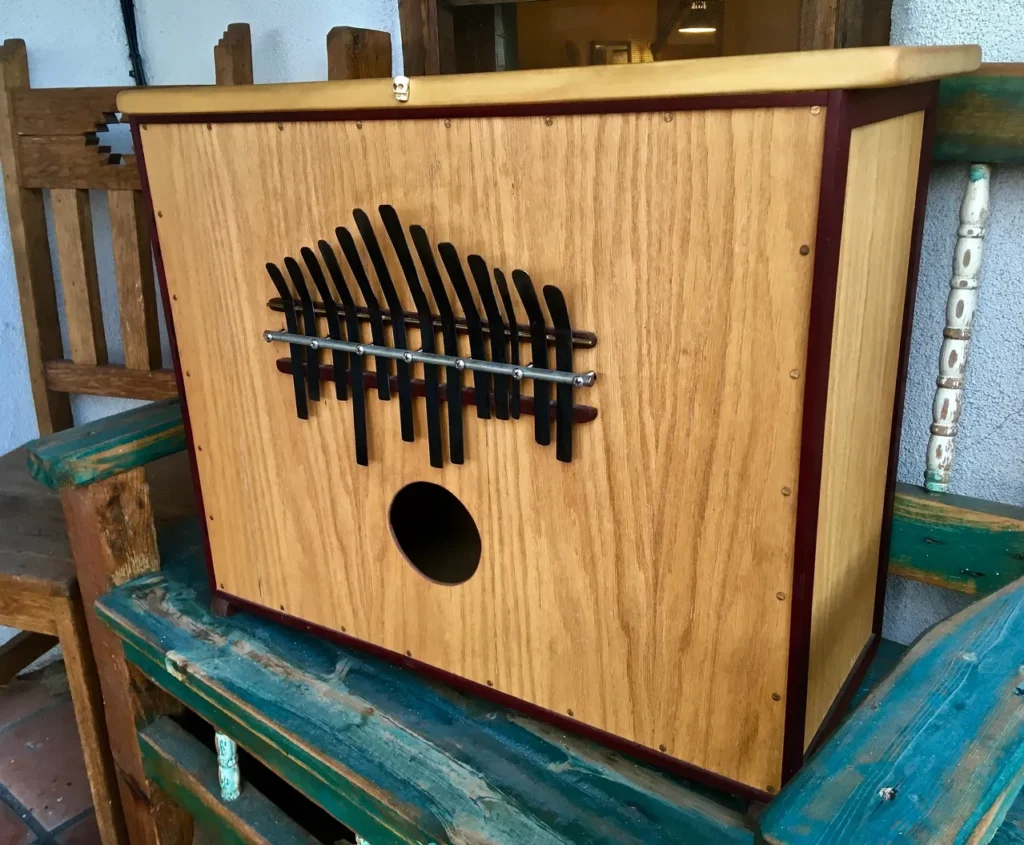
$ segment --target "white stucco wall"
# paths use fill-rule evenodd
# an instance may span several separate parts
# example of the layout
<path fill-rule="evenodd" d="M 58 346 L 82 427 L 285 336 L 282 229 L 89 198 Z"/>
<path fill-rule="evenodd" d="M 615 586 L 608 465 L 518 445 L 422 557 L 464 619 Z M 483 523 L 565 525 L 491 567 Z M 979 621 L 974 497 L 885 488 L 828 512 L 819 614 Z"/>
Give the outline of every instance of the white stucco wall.
<path fill-rule="evenodd" d="M 987 239 L 981 293 L 954 484 L 954 491 L 1024 505 L 1024 425 L 1024 169 L 1000 169 L 993 176 L 992 221 Z M 326 75 L 324 36 L 333 25 L 351 25 L 392 31 L 396 69 L 401 61 L 396 0 L 266 0 L 262 3 L 137 0 L 139 38 L 151 84 L 191 84 L 213 82 L 212 48 L 229 22 L 240 20 L 252 25 L 255 81 L 259 82 L 323 79 Z M 113 0 L 90 0 L 73 5 L 54 0 L 2 0 L 0 38 L 20 37 L 26 40 L 33 86 L 131 85 L 119 7 Z M 930 187 L 901 452 L 900 479 L 920 485 L 937 360 L 964 168 L 944 166 L 936 170 Z M 893 44 L 982 43 L 987 61 L 1024 61 L 1024 0 L 894 0 Z M 0 452 L 36 436 L 5 208 L 0 197 L 0 372 L 5 374 L 0 405 Z M 963 598 L 921 585 L 894 580 L 888 589 L 886 635 L 905 642 L 962 604 Z M 100 277 L 108 283 L 101 291 L 111 361 L 122 361 L 104 198 L 98 194 L 93 200 Z M 81 422 L 123 409 L 131 402 L 78 396 L 74 400 L 76 419 Z"/>

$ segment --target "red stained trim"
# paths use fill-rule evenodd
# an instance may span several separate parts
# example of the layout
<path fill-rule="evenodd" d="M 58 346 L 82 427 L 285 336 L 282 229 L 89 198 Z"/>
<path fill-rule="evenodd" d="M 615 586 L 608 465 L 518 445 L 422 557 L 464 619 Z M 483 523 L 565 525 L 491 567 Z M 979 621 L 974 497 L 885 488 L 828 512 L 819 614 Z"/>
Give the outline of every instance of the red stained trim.
<path fill-rule="evenodd" d="M 938 83 L 927 82 L 902 87 L 885 89 L 869 89 L 851 92 L 849 96 L 850 122 L 853 128 L 875 123 L 914 112 L 928 109 L 934 102 Z"/>
<path fill-rule="evenodd" d="M 131 120 L 140 124 L 171 123 L 175 124 L 202 123 L 360 121 L 485 117 L 538 116 L 615 113 L 639 113 L 675 111 L 795 107 L 827 104 L 828 91 L 813 91 L 657 98 L 644 99 L 489 105 L 475 105 L 419 108 L 415 107 L 316 111 L 302 111 L 134 115 Z"/>
<path fill-rule="evenodd" d="M 583 723 L 571 718 L 422 662 L 415 659 L 288 614 L 229 594 L 213 587 L 213 601 L 222 600 L 228 604 L 288 627 L 305 631 L 315 636 L 407 668 L 452 688 L 457 689 L 585 738 L 641 762 L 747 800 L 768 803 L 773 795 L 689 764 L 670 756 Z"/>
<path fill-rule="evenodd" d="M 140 132 L 140 123 L 133 119 L 130 122 L 134 150 L 139 171 L 143 196 L 150 219 L 151 241 L 157 271 L 158 287 L 161 297 L 179 398 L 196 503 L 197 511 L 200 517 L 205 562 L 211 589 L 215 589 L 215 579 L 212 555 L 207 526 L 207 515 L 203 500 L 201 480 L 196 459 L 195 446 L 188 408 L 185 382 L 180 360 L 170 300 L 159 242 L 156 213 L 153 207 Z"/>

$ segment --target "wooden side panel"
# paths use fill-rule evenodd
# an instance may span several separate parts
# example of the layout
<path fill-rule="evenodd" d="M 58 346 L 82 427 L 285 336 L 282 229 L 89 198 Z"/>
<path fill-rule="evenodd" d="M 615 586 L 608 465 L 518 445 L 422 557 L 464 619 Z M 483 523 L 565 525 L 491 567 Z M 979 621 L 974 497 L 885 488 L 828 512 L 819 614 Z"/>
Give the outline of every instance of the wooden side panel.
<path fill-rule="evenodd" d="M 142 133 L 178 342 L 219 585 L 227 592 L 399 652 L 762 789 L 778 788 L 784 704 L 789 607 L 775 597 L 792 582 L 795 499 L 780 492 L 797 478 L 802 389 L 788 374 L 806 359 L 806 330 L 792 320 L 808 308 L 812 262 L 800 260 L 799 246 L 813 240 L 819 175 L 824 115 L 805 108 L 444 120 L 171 125 L 150 124 Z M 465 419 L 467 463 L 434 471 L 428 464 L 423 405 L 417 402 L 419 440 L 401 442 L 397 403 L 368 398 L 370 466 L 354 465 L 351 402 L 320 401 L 307 423 L 296 419 L 290 380 L 275 369 L 282 350 L 262 341 L 262 330 L 283 326 L 265 304 L 274 293 L 264 267 L 349 223 L 354 206 L 372 210 L 386 200 L 406 221 L 506 269 L 528 268 L 536 283 L 562 286 L 576 327 L 597 332 L 597 348 L 576 353 L 576 366 L 600 373 L 585 399 L 600 408 L 597 422 L 576 428 L 576 458 L 568 465 L 534 442 L 531 422 Z M 387 510 L 396 491 L 413 480 L 440 483 L 464 501 L 482 533 L 484 550 L 478 573 L 459 588 L 430 583 L 408 564 L 391 539 Z"/>
<path fill-rule="evenodd" d="M 918 112 L 852 130 L 834 321 L 815 565 L 805 744 L 811 740 L 868 639 L 872 628 L 889 444 L 924 113 Z"/>
<path fill-rule="evenodd" d="M 108 195 L 109 210 L 125 366 L 130 369 L 150 370 L 160 367 L 161 353 L 154 278 L 148 219 L 140 193 L 133 191 L 111 191 Z"/>

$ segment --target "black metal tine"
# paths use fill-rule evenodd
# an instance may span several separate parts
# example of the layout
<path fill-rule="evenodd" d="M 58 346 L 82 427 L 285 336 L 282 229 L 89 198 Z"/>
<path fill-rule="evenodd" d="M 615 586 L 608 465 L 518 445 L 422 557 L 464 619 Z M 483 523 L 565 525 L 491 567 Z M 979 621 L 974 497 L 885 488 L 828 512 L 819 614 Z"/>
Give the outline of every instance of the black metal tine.
<path fill-rule="evenodd" d="M 542 368 L 547 368 L 548 360 L 545 319 L 530 276 L 522 270 L 513 270 L 512 279 L 524 305 L 530 325 L 533 365 Z M 550 416 L 542 410 L 548 408 L 550 403 L 549 382 L 533 380 L 535 416 L 535 439 L 538 444 L 550 445 Z"/>
<path fill-rule="evenodd" d="M 493 292 L 488 265 L 481 256 L 473 254 L 467 257 L 467 262 L 476 284 L 488 320 L 492 361 L 500 363 L 507 363 L 505 326 Z M 494 375 L 495 414 L 498 419 L 507 420 L 509 416 L 508 399 L 508 377 L 503 375 Z"/>
<path fill-rule="evenodd" d="M 500 269 L 494 268 L 494 275 L 508 323 L 510 342 L 510 364 L 519 365 L 519 350 L 520 344 L 519 329 L 512 300 L 504 273 Z M 513 379 L 511 383 L 511 390 L 510 413 L 513 419 L 520 419 L 520 382 Z"/>
<path fill-rule="evenodd" d="M 362 294 L 368 310 L 373 344 L 386 347 L 382 316 L 379 302 L 367 275 L 351 233 L 345 227 L 337 227 L 335 233 L 337 238 Z M 375 357 L 375 367 L 377 375 L 377 384 L 378 398 L 386 402 L 391 398 L 389 374 L 390 370 L 389 358 Z"/>
<path fill-rule="evenodd" d="M 285 267 L 299 295 L 303 308 L 303 322 L 304 334 L 310 337 L 318 337 L 316 326 L 316 318 L 311 297 L 300 266 L 295 259 L 289 256 L 284 259 Z M 306 382 L 309 399 L 315 401 L 320 400 L 319 381 L 319 351 L 307 346 L 306 351 Z"/>
<path fill-rule="evenodd" d="M 394 249 L 414 300 L 420 319 L 420 337 L 423 350 L 432 353 L 436 351 L 433 317 L 429 302 L 421 285 L 402 225 L 395 209 L 389 205 L 380 205 L 378 210 Z M 436 365 L 424 364 L 423 369 L 427 416 L 428 446 L 430 464 L 437 469 L 444 466 L 441 438 L 440 405 L 438 395 L 438 373 Z"/>
<path fill-rule="evenodd" d="M 356 463 L 364 466 L 368 465 L 366 406 L 364 387 L 362 357 L 355 354 L 349 354 L 349 371 L 352 391 Z M 359 320 L 354 301 L 333 249 L 326 240 L 318 240 L 319 250 L 344 307 L 349 341 L 358 343 L 360 338 Z M 336 370 L 335 375 L 336 380 L 344 377 Z"/>
<path fill-rule="evenodd" d="M 281 271 L 275 264 L 267 262 L 266 268 L 273 283 L 285 305 L 284 311 L 287 331 L 292 334 L 299 334 L 297 318 L 294 299 Z M 304 420 L 308 419 L 308 409 L 303 374 L 303 348 L 296 344 L 290 344 L 292 371 L 297 417 Z"/>
<path fill-rule="evenodd" d="M 471 352 L 473 358 L 485 360 L 486 356 L 480 318 L 463 270 L 460 258 L 454 245 L 446 242 L 438 245 L 438 251 L 463 309 L 469 333 Z M 490 380 L 488 374 L 475 370 L 473 374 L 477 412 L 477 416 L 482 419 L 490 419 L 489 397 L 490 393 Z"/>
<path fill-rule="evenodd" d="M 300 253 L 324 305 L 327 319 L 329 336 L 336 340 L 344 340 L 338 313 L 337 304 L 328 286 L 319 262 L 314 252 L 308 247 L 302 247 Z M 337 375 L 347 370 L 347 357 L 345 353 L 339 350 L 331 350 L 333 366 Z M 343 379 L 335 378 L 335 389 L 337 400 L 347 400 L 347 382 Z"/>
<path fill-rule="evenodd" d="M 446 355 L 456 357 L 460 355 L 453 311 L 428 238 L 423 227 L 412 225 L 409 230 L 435 301 L 440 317 Z M 447 367 L 445 383 L 448 408 L 449 456 L 452 463 L 461 465 L 464 461 L 464 451 L 462 425 L 462 373 L 454 367 Z"/>
<path fill-rule="evenodd" d="M 408 349 L 403 309 L 369 218 L 362 209 L 354 209 L 353 215 L 388 305 L 392 318 L 392 330 L 396 348 Z M 409 363 L 399 359 L 396 363 L 399 398 L 402 439 L 407 442 L 414 442 L 415 438 Z"/>
<path fill-rule="evenodd" d="M 573 368 L 572 330 L 568 311 L 562 291 L 557 286 L 545 285 L 542 290 L 555 331 L 555 346 L 556 366 L 559 371 L 571 373 Z M 556 456 L 558 460 L 567 463 L 572 461 L 573 447 L 573 384 L 558 383 L 556 389 Z"/>

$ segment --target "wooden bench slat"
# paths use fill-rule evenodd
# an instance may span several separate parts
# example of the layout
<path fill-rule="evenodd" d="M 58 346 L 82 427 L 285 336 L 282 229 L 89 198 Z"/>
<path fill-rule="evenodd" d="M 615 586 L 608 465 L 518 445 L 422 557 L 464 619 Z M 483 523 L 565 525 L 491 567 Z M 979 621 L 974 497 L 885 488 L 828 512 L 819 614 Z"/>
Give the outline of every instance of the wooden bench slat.
<path fill-rule="evenodd" d="M 1009 64 L 985 64 L 975 73 L 944 79 L 940 86 L 934 158 L 939 161 L 994 163 L 1024 163 L 1024 63 Z"/>
<path fill-rule="evenodd" d="M 88 191 L 72 189 L 52 190 L 51 199 L 64 299 L 70 351 L 73 361 L 85 364 L 106 364 L 107 356 L 96 264 L 91 213 Z"/>
<path fill-rule="evenodd" d="M 170 719 L 162 717 L 139 732 L 139 742 L 145 774 L 187 811 L 206 831 L 215 835 L 216 841 L 233 845 L 315 845 L 318 841 L 306 832 L 280 809 L 250 784 L 245 782 L 238 798 L 228 803 L 220 797 L 216 755 Z"/>
<path fill-rule="evenodd" d="M 911 485 L 899 484 L 896 492 L 889 566 L 890 573 L 970 594 L 987 595 L 1024 576 L 1024 508 L 950 494 L 935 494 Z"/>
<path fill-rule="evenodd" d="M 401 842 L 477 842 L 546 845 L 586 842 L 592 845 L 653 845 L 683 842 L 752 843 L 753 834 L 740 815 L 658 773 L 614 753 L 478 699 L 465 697 L 388 663 L 240 613 L 227 620 L 211 615 L 198 526 L 160 537 L 162 572 L 146 575 L 101 597 L 96 612 L 123 640 L 127 659 L 202 717 L 235 740 L 348 827 L 376 845 Z"/>
<path fill-rule="evenodd" d="M 115 190 L 141 190 L 141 181 L 134 156 L 111 155 L 107 147 L 87 144 L 82 136 L 23 136 L 18 138 L 19 177 L 21 185 L 27 188 Z"/>
<path fill-rule="evenodd" d="M 109 117 L 117 113 L 116 98 L 122 87 L 85 87 L 81 88 L 25 88 L 13 93 L 11 98 L 16 130 L 19 135 L 70 135 L 79 136 L 105 128 Z"/>
<path fill-rule="evenodd" d="M 109 191 L 108 199 L 115 273 L 117 283 L 122 343 L 126 368 L 138 370 L 159 369 L 161 361 L 161 352 L 149 224 L 141 193 L 133 191 Z"/>
<path fill-rule="evenodd" d="M 1024 580 L 983 599 L 926 633 L 765 811 L 760 823 L 766 841 L 778 845 L 848 842 L 985 842 L 996 832 L 1024 782 Z"/>
<path fill-rule="evenodd" d="M 45 363 L 46 381 L 50 389 L 72 393 L 147 400 L 157 400 L 177 397 L 177 387 L 173 370 L 135 370 L 115 365 L 97 366 L 62 360 Z"/>

